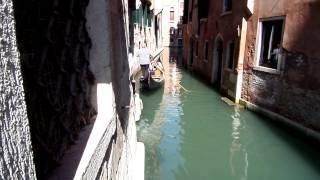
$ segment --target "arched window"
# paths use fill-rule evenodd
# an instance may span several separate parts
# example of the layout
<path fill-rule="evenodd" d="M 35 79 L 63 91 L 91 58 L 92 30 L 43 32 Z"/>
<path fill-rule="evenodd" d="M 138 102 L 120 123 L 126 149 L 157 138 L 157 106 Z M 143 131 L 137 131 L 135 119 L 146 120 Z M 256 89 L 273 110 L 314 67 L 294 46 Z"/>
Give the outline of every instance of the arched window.
<path fill-rule="evenodd" d="M 170 20 L 173 21 L 174 21 L 174 7 L 171 7 L 170 10 Z"/>
<path fill-rule="evenodd" d="M 226 64 L 228 69 L 234 69 L 234 53 L 235 45 L 234 41 L 230 41 L 228 44 L 227 54 L 226 59 L 227 57 L 227 64 Z"/>
<path fill-rule="evenodd" d="M 174 35 L 175 33 L 175 29 L 176 28 L 172 27 L 170 29 L 170 35 Z"/>
<path fill-rule="evenodd" d="M 205 40 L 204 53 L 204 61 L 208 61 L 209 47 L 209 45 L 208 40 Z"/>
<path fill-rule="evenodd" d="M 232 0 L 224 0 L 223 7 L 223 12 L 227 12 L 232 10 Z"/>

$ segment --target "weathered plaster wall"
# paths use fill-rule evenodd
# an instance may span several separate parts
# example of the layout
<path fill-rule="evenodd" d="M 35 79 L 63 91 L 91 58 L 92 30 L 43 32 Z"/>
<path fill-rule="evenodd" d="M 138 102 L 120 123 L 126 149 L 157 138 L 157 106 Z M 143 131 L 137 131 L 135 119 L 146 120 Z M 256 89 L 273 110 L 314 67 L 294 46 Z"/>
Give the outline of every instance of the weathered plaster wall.
<path fill-rule="evenodd" d="M 134 6 L 133 8 L 133 4 L 129 10 L 130 16 L 129 20 L 133 20 L 130 23 L 130 29 L 132 36 L 133 37 L 130 37 L 133 42 L 133 52 L 134 58 L 141 47 L 142 48 L 144 44 L 153 52 L 162 47 L 162 35 L 161 24 L 158 24 L 157 28 L 155 25 L 156 17 L 161 9 L 153 9 L 155 4 L 155 2 L 150 2 L 154 4 L 149 5 L 149 1 L 135 0 L 131 0 L 129 1 L 134 1 Z M 138 22 L 134 22 L 134 18 L 132 18 L 133 14 L 133 11 L 141 11 L 137 14 L 141 13 L 136 18 L 135 16 L 136 21 L 138 20 Z M 146 24 L 147 19 L 147 15 L 144 14 L 145 13 L 151 16 L 151 20 L 150 24 Z M 162 23 L 162 17 L 158 18 L 158 23 Z M 159 4 L 163 2 L 157 2 L 159 7 Z M 138 18 L 138 17 L 142 18 L 139 21 Z M 157 38 L 156 35 L 156 30 L 157 32 Z M 140 15 L 143 13 L 144 15 Z M 161 12 L 160 15 L 161 17 Z"/>
<path fill-rule="evenodd" d="M 95 105 L 98 114 L 81 160 L 76 173 L 74 179 L 136 179 L 135 173 L 139 171 L 143 175 L 143 168 L 136 168 L 137 164 L 136 151 L 137 147 L 136 130 L 135 122 L 139 117 L 134 115 L 140 113 L 141 109 L 135 108 L 135 101 L 138 101 L 132 93 L 129 78 L 130 77 L 128 60 L 129 46 L 129 33 L 127 17 L 128 8 L 126 0 L 122 1 L 116 0 L 107 1 L 101 0 L 91 0 L 88 6 L 86 16 L 88 20 L 87 27 L 92 43 L 92 48 L 90 52 L 90 58 L 91 62 L 90 67 L 96 78 L 96 82 L 93 88 L 93 97 L 92 101 Z M 107 8 L 112 6 L 112 9 Z"/>
<path fill-rule="evenodd" d="M 320 37 L 318 32 L 320 32 L 320 2 L 311 0 L 296 0 L 264 1 L 255 1 L 254 15 L 248 21 L 247 47 L 246 52 L 244 66 L 244 78 L 242 92 L 242 98 L 250 102 L 282 115 L 307 127 L 320 131 L 320 75 L 318 70 L 320 67 L 320 50 L 318 44 L 320 44 Z M 274 16 L 285 16 L 285 26 L 282 46 L 283 50 L 283 56 L 284 60 L 281 66 L 280 74 L 274 74 L 252 69 L 255 65 L 257 27 L 259 18 L 273 17 Z"/>
<path fill-rule="evenodd" d="M 30 134 L 29 123 L 27 115 L 26 107 L 23 84 L 22 75 L 21 76 L 20 58 L 17 47 L 15 25 L 13 10 L 13 5 L 11 0 L 5 0 L 0 2 L 0 179 L 36 179 L 35 168 L 33 162 L 33 157 Z"/>

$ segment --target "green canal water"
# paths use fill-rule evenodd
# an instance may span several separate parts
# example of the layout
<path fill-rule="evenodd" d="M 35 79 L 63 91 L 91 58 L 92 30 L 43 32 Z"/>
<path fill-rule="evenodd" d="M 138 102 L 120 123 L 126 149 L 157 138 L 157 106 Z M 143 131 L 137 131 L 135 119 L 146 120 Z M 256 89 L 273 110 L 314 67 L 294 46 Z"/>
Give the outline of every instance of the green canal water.
<path fill-rule="evenodd" d="M 220 95 L 212 88 L 199 80 L 175 64 L 176 63 L 165 63 L 166 71 L 166 82 L 163 88 L 153 91 L 140 92 L 144 107 L 141 118 L 137 124 L 138 132 L 138 140 L 143 142 L 146 148 L 145 175 L 145 180 L 267 180 L 320 180 L 320 150 L 307 143 L 302 139 L 270 122 L 271 121 L 244 109 L 230 106 L 223 102 Z"/>

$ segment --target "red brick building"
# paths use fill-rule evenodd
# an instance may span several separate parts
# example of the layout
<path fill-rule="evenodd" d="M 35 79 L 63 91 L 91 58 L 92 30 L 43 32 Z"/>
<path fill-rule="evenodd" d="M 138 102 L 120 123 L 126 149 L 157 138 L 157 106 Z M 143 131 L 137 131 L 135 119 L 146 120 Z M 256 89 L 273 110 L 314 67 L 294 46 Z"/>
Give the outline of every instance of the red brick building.
<path fill-rule="evenodd" d="M 249 102 L 265 108 L 271 111 L 275 112 L 314 129 L 320 130 L 320 45 L 320 10 L 320 1 L 302 0 L 281 0 L 273 2 L 260 0 L 255 2 L 253 15 L 248 19 L 248 23 L 243 70 L 244 68 L 241 98 Z"/>
<path fill-rule="evenodd" d="M 187 65 L 204 78 L 220 87 L 222 93 L 232 98 L 235 98 L 236 80 L 236 68 L 239 51 L 240 35 L 240 31 L 242 24 L 242 20 L 245 13 L 242 3 L 232 3 L 232 1 L 227 1 L 219 0 L 215 1 L 211 0 L 190 0 L 186 2 L 185 8 L 184 29 L 184 63 Z"/>
<path fill-rule="evenodd" d="M 237 102 L 242 101 L 255 106 L 268 112 L 279 114 L 283 117 L 313 129 L 320 130 L 320 70 L 320 35 L 320 2 L 311 0 L 280 0 L 276 1 L 250 0 L 235 1 L 229 0 L 190 0 L 185 2 L 184 25 L 184 64 L 208 81 L 217 85 L 223 94 Z"/>

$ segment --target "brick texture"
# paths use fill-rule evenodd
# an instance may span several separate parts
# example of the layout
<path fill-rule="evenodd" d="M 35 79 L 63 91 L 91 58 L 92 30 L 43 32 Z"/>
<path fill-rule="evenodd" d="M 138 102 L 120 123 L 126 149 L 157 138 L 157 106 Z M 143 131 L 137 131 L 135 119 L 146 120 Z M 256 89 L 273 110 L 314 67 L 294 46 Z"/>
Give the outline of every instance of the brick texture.
<path fill-rule="evenodd" d="M 320 65 L 320 53 L 319 49 L 320 37 L 318 33 L 320 30 L 320 14 L 318 10 L 320 7 L 320 2 L 302 1 L 288 1 L 282 0 L 277 2 L 277 6 L 273 6 L 274 2 L 264 1 L 256 1 L 254 13 L 248 20 L 248 29 L 246 51 L 244 63 L 244 70 L 242 96 L 245 100 L 258 105 L 276 113 L 280 114 L 307 127 L 320 131 L 320 75 L 319 71 Z M 280 70 L 280 74 L 274 74 L 253 69 L 255 66 L 257 26 L 260 17 L 272 17 L 274 16 L 285 16 L 286 19 L 282 45 L 282 62 Z"/>

